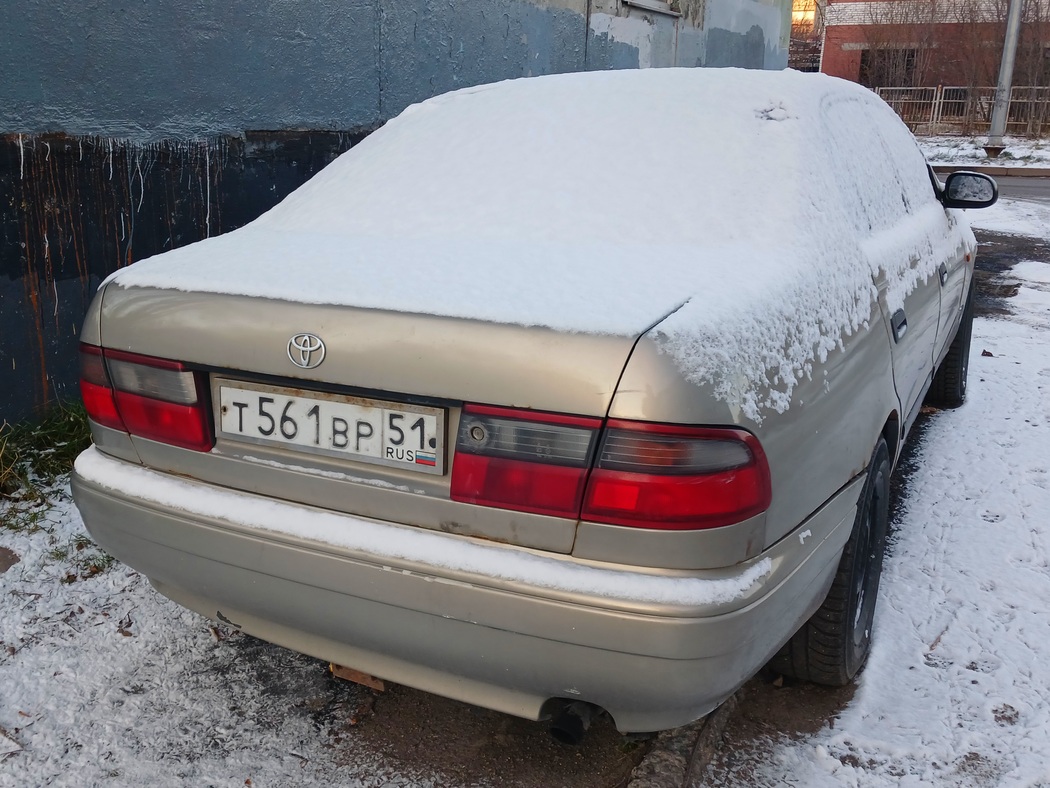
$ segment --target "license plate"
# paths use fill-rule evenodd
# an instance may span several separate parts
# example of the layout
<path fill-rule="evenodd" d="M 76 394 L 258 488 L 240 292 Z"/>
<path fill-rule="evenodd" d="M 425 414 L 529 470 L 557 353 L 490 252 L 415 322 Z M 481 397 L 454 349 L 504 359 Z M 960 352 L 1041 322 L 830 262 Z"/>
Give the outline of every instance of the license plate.
<path fill-rule="evenodd" d="M 218 430 L 221 436 L 263 445 L 276 445 L 303 451 L 433 474 L 444 474 L 445 410 L 438 408 L 330 394 L 306 390 L 218 379 L 214 384 Z"/>

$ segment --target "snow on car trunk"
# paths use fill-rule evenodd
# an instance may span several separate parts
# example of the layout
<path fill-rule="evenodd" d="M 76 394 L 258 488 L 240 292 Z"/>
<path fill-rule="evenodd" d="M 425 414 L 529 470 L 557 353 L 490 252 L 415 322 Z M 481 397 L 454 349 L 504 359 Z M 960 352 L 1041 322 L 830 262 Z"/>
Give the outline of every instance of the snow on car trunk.
<path fill-rule="evenodd" d="M 545 327 L 564 332 L 636 337 L 686 303 L 660 337 L 690 379 L 714 383 L 723 397 L 736 399 L 750 418 L 761 419 L 761 408 L 786 409 L 794 384 L 831 348 L 870 317 L 873 272 L 885 268 L 900 301 L 924 266 L 909 270 L 909 260 L 931 260 L 953 237 L 926 181 L 920 152 L 889 111 L 871 113 L 873 127 L 897 124 L 895 146 L 876 145 L 846 181 L 817 153 L 837 144 L 835 127 L 826 120 L 828 104 L 863 112 L 879 100 L 855 85 L 817 75 L 732 70 L 664 69 L 648 71 L 557 75 L 465 89 L 412 106 L 248 227 L 146 260 L 115 276 L 116 285 L 233 294 Z M 895 163 L 904 157 L 918 179 L 895 185 L 914 208 L 913 232 L 889 239 L 846 208 L 841 194 L 899 180 Z"/>

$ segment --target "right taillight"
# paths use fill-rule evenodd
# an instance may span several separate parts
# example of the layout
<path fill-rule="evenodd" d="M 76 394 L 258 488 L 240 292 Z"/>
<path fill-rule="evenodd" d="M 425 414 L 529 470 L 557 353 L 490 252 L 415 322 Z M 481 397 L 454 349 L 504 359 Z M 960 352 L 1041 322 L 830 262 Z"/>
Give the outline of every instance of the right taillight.
<path fill-rule="evenodd" d="M 772 496 L 767 461 L 757 438 L 741 429 L 696 427 L 601 419 L 465 404 L 457 437 L 449 497 L 461 502 L 639 528 L 677 530 L 713 528 L 739 522 L 767 510 Z"/>
<path fill-rule="evenodd" d="M 476 405 L 465 405 L 461 418 L 451 481 L 450 497 L 457 501 L 542 514 L 574 518 L 578 517 L 596 440 L 601 423 L 600 419 Z"/>
<path fill-rule="evenodd" d="M 757 439 L 746 431 L 730 428 L 706 428 L 612 420 L 607 425 L 587 487 L 581 514 L 584 520 L 642 528 L 680 530 L 712 528 L 736 523 L 765 511 L 771 501 L 771 488 L 766 458 Z"/>

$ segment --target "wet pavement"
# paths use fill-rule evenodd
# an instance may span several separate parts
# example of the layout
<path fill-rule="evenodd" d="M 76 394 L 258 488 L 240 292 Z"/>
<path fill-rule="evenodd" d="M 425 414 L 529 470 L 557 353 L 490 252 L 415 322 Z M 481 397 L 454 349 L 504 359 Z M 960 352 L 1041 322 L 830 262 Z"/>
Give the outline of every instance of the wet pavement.
<path fill-rule="evenodd" d="M 1050 245 L 1041 239 L 976 230 L 975 234 L 979 243 L 975 271 L 977 290 L 975 304 L 975 315 L 1000 315 L 1009 312 L 1007 300 L 1016 294 L 1019 285 L 1007 276 L 1011 267 L 1018 262 L 1028 260 L 1040 260 L 1050 262 Z"/>

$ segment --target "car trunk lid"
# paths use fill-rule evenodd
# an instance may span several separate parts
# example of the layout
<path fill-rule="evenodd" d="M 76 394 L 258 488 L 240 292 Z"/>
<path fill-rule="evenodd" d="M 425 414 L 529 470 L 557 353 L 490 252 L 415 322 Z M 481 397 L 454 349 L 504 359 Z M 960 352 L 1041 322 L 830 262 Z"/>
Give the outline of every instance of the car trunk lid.
<path fill-rule="evenodd" d="M 134 438 L 139 457 L 149 466 L 212 483 L 360 515 L 561 552 L 572 550 L 576 519 L 477 507 L 450 500 L 448 483 L 463 402 L 604 418 L 636 337 L 561 332 L 550 329 L 381 310 L 154 288 L 123 287 L 110 283 L 103 298 L 101 339 L 105 348 L 178 361 L 206 375 L 217 442 L 211 453 L 193 452 L 153 440 Z M 252 441 L 223 429 L 221 387 L 277 397 L 310 397 L 312 402 L 362 403 L 442 416 L 434 466 L 382 465 L 361 457 L 335 457 L 262 436 Z M 324 341 L 324 357 L 316 366 L 317 351 L 310 353 L 309 368 L 299 365 L 305 335 Z"/>

